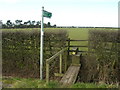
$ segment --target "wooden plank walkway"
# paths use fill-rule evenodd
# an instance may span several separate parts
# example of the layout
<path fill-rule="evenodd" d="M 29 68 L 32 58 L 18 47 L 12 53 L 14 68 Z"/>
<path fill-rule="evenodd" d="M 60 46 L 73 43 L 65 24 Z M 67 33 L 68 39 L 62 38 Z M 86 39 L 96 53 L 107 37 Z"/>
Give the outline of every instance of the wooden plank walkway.
<path fill-rule="evenodd" d="M 79 72 L 80 66 L 81 65 L 73 65 L 75 66 L 71 65 L 68 69 L 64 76 L 63 77 L 60 82 L 60 84 L 65 85 L 69 85 L 74 84 L 77 78 Z"/>

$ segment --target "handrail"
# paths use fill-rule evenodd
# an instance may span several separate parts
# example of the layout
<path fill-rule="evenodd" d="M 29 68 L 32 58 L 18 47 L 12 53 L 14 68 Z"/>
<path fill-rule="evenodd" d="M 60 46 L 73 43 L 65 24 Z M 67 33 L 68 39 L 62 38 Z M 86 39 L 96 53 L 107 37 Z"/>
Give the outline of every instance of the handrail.
<path fill-rule="evenodd" d="M 62 74 L 62 60 L 63 62 L 62 57 L 63 59 L 62 55 L 65 55 L 66 59 L 65 57 L 65 71 L 67 67 L 67 49 L 68 48 L 65 48 L 63 49 L 48 59 L 46 61 L 46 81 L 48 84 L 49 80 L 49 71 L 50 73 L 49 68 L 50 70 L 49 66 L 50 68 L 50 63 L 54 61 L 55 58 L 59 57 L 60 65 L 59 63 L 60 68 L 59 69 L 59 73 Z M 65 52 L 66 50 L 66 53 L 63 52 Z"/>
<path fill-rule="evenodd" d="M 68 49 L 66 48 L 64 49 L 63 49 L 48 59 L 45 61 L 48 63 L 52 62 L 53 60 L 66 50 Z"/>

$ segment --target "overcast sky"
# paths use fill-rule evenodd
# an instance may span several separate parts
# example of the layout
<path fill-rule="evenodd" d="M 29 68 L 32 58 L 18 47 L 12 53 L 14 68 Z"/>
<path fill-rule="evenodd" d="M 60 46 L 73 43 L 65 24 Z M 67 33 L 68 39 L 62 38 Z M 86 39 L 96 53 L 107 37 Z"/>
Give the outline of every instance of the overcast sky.
<path fill-rule="evenodd" d="M 51 19 L 45 18 L 44 17 L 44 22 L 47 23 L 47 22 L 51 22 L 52 25 L 56 24 L 58 26 L 87 26 L 104 27 L 117 27 L 118 25 L 118 1 L 120 0 L 0 0 L 0 20 L 3 20 L 1 21 L 5 22 L 8 20 L 9 20 L 13 21 L 17 19 L 25 21 L 30 20 L 34 20 L 38 21 L 41 20 L 41 9 L 43 5 L 46 11 L 52 12 L 53 15 Z"/>

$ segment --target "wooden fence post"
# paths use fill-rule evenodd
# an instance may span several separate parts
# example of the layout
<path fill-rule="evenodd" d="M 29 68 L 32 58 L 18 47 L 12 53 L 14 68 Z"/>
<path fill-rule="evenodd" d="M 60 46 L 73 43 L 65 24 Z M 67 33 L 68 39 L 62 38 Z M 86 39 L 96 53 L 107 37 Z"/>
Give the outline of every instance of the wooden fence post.
<path fill-rule="evenodd" d="M 67 61 L 70 60 L 70 53 L 69 55 L 70 47 L 70 38 L 68 38 L 68 45 L 67 52 L 64 53 L 65 57 L 65 71 L 67 71 L 67 65 L 68 65 Z"/>
<path fill-rule="evenodd" d="M 62 71 L 62 54 L 60 54 L 60 70 L 59 72 L 61 75 Z"/>
<path fill-rule="evenodd" d="M 49 80 L 49 64 L 50 63 L 46 62 L 46 81 L 48 84 Z"/>
<path fill-rule="evenodd" d="M 70 37 L 68 40 L 68 57 L 69 59 L 69 55 L 70 45 Z"/>
<path fill-rule="evenodd" d="M 65 73 L 67 70 L 67 66 L 68 56 L 68 52 L 66 51 L 65 50 L 64 55 L 65 67 Z"/>

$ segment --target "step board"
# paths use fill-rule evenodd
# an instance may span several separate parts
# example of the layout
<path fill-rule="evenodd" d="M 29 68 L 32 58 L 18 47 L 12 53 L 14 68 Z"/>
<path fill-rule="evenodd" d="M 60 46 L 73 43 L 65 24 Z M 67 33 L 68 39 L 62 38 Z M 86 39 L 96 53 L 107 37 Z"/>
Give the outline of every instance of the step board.
<path fill-rule="evenodd" d="M 68 69 L 64 76 L 63 77 L 60 82 L 60 84 L 65 85 L 69 85 L 74 84 L 77 78 L 79 72 L 80 66 L 80 65 L 75 66 L 71 65 Z"/>

